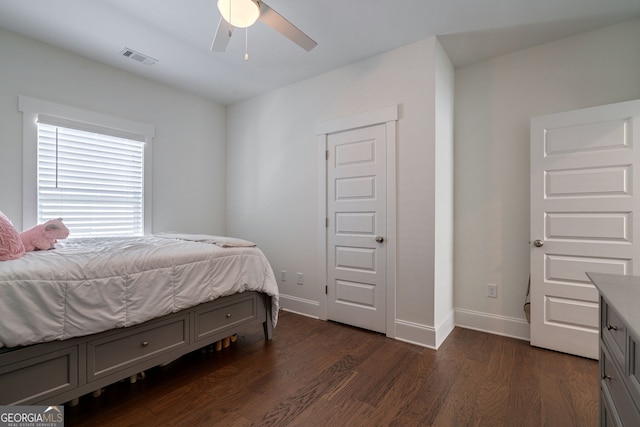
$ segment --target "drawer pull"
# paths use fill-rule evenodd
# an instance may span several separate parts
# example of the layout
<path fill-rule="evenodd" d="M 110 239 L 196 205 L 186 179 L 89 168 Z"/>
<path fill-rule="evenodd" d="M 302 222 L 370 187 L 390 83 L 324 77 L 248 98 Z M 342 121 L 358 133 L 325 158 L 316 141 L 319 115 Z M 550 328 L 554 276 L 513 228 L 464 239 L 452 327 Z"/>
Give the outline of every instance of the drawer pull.
<path fill-rule="evenodd" d="M 232 315 L 229 313 L 227 313 L 226 316 L 226 318 L 231 318 Z"/>
<path fill-rule="evenodd" d="M 602 379 L 607 380 L 611 380 L 612 378 L 612 377 L 605 373 L 602 378 Z"/>
<path fill-rule="evenodd" d="M 147 341 L 143 341 L 141 344 L 142 347 L 147 347 L 149 344 L 149 342 Z"/>
<path fill-rule="evenodd" d="M 617 326 L 611 325 L 607 325 L 607 329 L 610 330 L 616 331 L 618 330 Z"/>

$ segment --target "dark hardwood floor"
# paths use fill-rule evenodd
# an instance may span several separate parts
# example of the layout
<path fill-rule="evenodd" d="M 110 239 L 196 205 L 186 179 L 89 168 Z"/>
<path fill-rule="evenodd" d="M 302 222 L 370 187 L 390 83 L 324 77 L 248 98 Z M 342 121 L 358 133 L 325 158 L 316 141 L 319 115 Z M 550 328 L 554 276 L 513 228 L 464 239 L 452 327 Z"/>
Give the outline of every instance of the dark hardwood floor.
<path fill-rule="evenodd" d="M 316 320 L 282 311 L 272 342 L 264 342 L 261 328 L 239 337 L 238 341 L 220 352 L 194 352 L 168 365 L 147 371 L 145 380 L 132 384 L 123 382 L 107 387 L 101 397 L 84 396 L 77 407 L 65 407 L 66 426 L 110 425 L 115 426 L 476 426 L 598 426 L 598 365 L 595 361 L 531 347 L 527 342 L 464 329 L 456 328 L 437 352 L 387 338 L 382 335 L 334 323 Z"/>

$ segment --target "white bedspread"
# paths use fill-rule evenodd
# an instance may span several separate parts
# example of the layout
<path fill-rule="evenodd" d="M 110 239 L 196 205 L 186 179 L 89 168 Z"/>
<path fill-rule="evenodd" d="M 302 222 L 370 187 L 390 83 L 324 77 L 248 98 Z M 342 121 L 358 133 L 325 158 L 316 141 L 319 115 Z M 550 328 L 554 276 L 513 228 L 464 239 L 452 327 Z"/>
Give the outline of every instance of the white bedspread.
<path fill-rule="evenodd" d="M 271 267 L 263 253 L 257 247 L 235 247 L 223 248 L 214 244 L 157 236 L 148 236 L 137 238 L 93 238 L 71 239 L 58 243 L 56 250 L 28 252 L 21 259 L 0 262 L 0 347 L 9 347 L 70 338 L 136 324 L 224 296 L 245 291 L 260 291 L 272 296 L 272 318 L 275 327 L 279 309 L 277 284 Z"/>

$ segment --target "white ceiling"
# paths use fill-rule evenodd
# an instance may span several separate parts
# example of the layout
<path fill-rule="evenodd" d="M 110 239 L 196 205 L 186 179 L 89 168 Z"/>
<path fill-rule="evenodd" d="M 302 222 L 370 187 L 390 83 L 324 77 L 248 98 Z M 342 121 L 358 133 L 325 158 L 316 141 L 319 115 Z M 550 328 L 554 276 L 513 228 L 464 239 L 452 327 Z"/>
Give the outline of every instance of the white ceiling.
<path fill-rule="evenodd" d="M 103 63 L 207 97 L 223 104 L 231 104 L 418 40 L 437 35 L 455 66 L 459 66 L 604 26 L 640 17 L 640 0 L 267 0 L 268 4 L 316 41 L 319 45 L 308 53 L 260 21 L 248 29 L 249 61 L 244 62 L 245 36 L 243 29 L 235 32 L 225 53 L 211 53 L 209 48 L 220 17 L 214 0 L 1 0 L 0 5 L 0 27 L 62 48 Z M 157 59 L 157 64 L 147 66 L 124 57 L 119 53 L 126 47 Z"/>

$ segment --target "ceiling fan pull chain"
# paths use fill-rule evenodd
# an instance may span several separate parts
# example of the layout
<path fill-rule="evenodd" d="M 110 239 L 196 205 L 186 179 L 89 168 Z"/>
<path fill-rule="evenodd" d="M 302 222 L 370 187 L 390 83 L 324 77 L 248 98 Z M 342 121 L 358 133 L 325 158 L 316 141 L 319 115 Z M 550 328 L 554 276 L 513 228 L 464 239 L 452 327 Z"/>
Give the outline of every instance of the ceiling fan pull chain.
<path fill-rule="evenodd" d="M 248 28 L 249 27 L 245 28 L 245 61 L 248 61 Z"/>
<path fill-rule="evenodd" d="M 229 0 L 229 17 L 231 20 L 231 10 L 232 0 Z M 231 28 L 229 30 L 229 38 L 231 37 L 232 33 Z"/>

